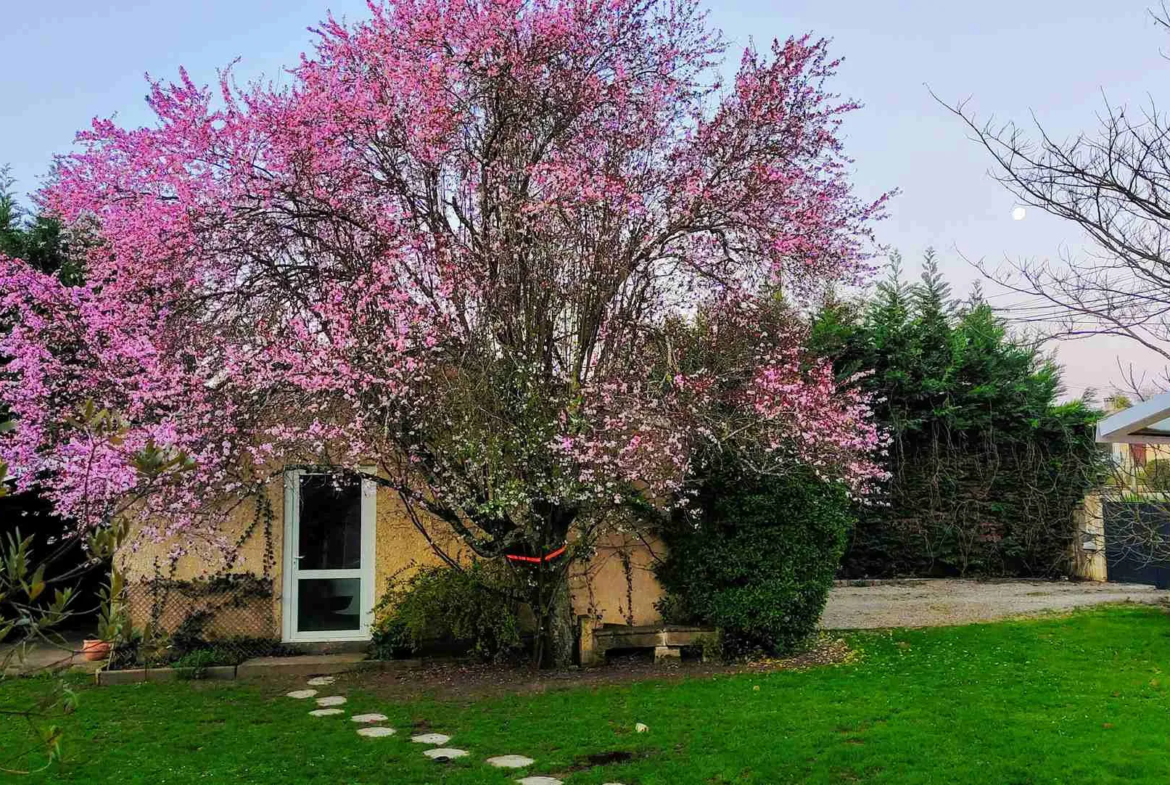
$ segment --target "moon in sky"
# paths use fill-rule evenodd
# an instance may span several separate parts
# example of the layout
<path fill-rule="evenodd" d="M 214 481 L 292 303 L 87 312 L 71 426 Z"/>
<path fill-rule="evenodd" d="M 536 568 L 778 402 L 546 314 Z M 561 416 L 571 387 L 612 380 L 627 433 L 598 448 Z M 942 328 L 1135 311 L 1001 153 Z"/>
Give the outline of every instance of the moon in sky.
<path fill-rule="evenodd" d="M 1011 212 L 1011 216 L 1014 221 L 1019 221 L 1023 220 L 1026 216 L 1026 209 L 1022 206 L 1015 206 Z"/>

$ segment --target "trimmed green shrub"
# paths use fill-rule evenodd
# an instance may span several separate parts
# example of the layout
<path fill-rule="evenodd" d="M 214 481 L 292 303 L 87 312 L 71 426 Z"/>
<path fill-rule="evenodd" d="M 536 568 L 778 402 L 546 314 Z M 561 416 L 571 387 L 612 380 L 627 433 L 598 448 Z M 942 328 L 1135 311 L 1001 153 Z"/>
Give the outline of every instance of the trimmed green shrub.
<path fill-rule="evenodd" d="M 1143 468 L 1141 474 L 1141 482 L 1150 490 L 1161 492 L 1170 492 L 1170 459 L 1163 458 L 1149 461 Z"/>
<path fill-rule="evenodd" d="M 798 469 L 785 478 L 754 478 L 728 473 L 710 478 L 700 490 L 696 515 L 676 518 L 662 533 L 669 553 L 655 571 L 667 594 L 658 606 L 666 621 L 674 623 L 709 624 L 718 627 L 723 655 L 733 657 L 761 652 L 770 655 L 783 655 L 798 647 L 815 628 L 827 598 L 852 523 L 850 503 L 844 491 L 815 477 L 810 470 Z"/>
<path fill-rule="evenodd" d="M 522 647 L 520 605 L 505 566 L 494 563 L 474 562 L 464 570 L 444 566 L 424 567 L 403 583 L 392 577 L 388 589 L 375 610 L 378 621 L 372 637 L 372 651 L 375 656 L 385 659 L 409 656 L 435 644 L 466 649 L 483 661 L 501 661 L 518 656 Z"/>

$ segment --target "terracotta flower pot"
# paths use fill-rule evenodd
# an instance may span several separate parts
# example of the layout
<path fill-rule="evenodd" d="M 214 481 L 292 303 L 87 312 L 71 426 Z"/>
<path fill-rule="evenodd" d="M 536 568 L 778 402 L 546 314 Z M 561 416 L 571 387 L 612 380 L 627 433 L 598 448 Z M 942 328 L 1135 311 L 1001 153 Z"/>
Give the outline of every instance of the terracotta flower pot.
<path fill-rule="evenodd" d="M 83 642 L 82 653 L 86 661 L 96 661 L 105 659 L 109 656 L 110 646 L 108 642 L 97 639 L 85 639 Z"/>

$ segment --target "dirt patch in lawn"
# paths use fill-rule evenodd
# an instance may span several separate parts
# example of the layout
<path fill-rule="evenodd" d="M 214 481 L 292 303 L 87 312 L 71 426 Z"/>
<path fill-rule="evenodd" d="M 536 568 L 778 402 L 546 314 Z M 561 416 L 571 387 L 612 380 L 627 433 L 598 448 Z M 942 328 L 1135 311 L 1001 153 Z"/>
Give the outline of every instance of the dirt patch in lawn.
<path fill-rule="evenodd" d="M 614 751 L 602 752 L 577 756 L 569 767 L 556 773 L 556 777 L 566 777 L 577 772 L 587 771 L 593 768 L 625 764 L 638 759 L 643 759 L 658 754 L 657 750 L 643 750 L 637 753 L 628 751 Z"/>
<path fill-rule="evenodd" d="M 339 675 L 337 684 L 365 690 L 386 699 L 409 700 L 425 697 L 455 701 L 510 694 L 540 694 L 551 690 L 624 684 L 650 680 L 673 680 L 691 678 L 708 678 L 721 675 L 802 669 L 851 661 L 855 654 L 841 637 L 823 636 L 806 651 L 791 657 L 732 664 L 699 661 L 668 664 L 654 664 L 651 652 L 611 658 L 607 665 L 590 669 L 536 670 L 527 665 L 503 665 L 456 661 L 430 661 L 419 668 L 405 671 L 361 672 Z"/>
<path fill-rule="evenodd" d="M 572 770 L 582 770 L 595 767 L 628 762 L 634 758 L 634 753 L 626 751 L 612 751 L 608 752 L 591 754 L 577 757 Z"/>

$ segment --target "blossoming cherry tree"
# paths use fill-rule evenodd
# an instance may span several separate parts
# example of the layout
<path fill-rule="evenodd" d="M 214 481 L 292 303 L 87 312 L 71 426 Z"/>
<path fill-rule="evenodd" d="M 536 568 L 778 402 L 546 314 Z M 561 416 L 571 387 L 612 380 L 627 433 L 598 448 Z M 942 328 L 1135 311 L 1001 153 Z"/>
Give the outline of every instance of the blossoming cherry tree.
<path fill-rule="evenodd" d="M 0 443 L 20 488 L 39 487 L 82 531 L 105 525 L 115 510 L 133 510 L 148 537 L 176 539 L 214 528 L 226 503 L 259 494 L 285 464 L 312 464 L 340 471 L 374 463 L 378 482 L 398 492 L 418 527 L 449 526 L 481 557 L 584 550 L 592 532 L 630 511 L 678 507 L 704 460 L 733 444 L 763 473 L 802 463 L 863 496 L 882 473 L 875 459 L 880 440 L 862 396 L 837 384 L 829 367 L 804 355 L 798 323 L 763 330 L 759 318 L 780 291 L 792 313 L 826 286 L 864 279 L 870 226 L 886 199 L 866 204 L 853 195 L 837 127 L 854 106 L 823 89 L 836 67 L 823 42 L 800 37 L 745 52 L 730 83 L 717 77 L 726 47 L 695 3 L 645 0 L 389 0 L 356 25 L 328 19 L 317 31 L 316 50 L 289 72 L 288 87 L 236 86 L 226 71 L 216 91 L 198 87 L 183 71 L 177 83 L 152 82 L 148 100 L 158 122 L 144 129 L 96 120 L 39 197 L 44 208 L 87 237 L 84 285 L 67 286 L 15 259 L 0 260 L 0 302 L 13 328 L 0 342 L 8 361 L 2 393 L 18 424 Z M 566 658 L 565 558 L 532 571 L 546 660 Z M 87 402 L 117 419 L 116 438 L 75 418 Z M 684 332 L 694 344 L 689 354 L 735 361 L 681 364 L 673 342 Z M 168 468 L 143 473 L 144 454 Z M 729 335 L 741 336 L 734 353 L 723 352 Z"/>

